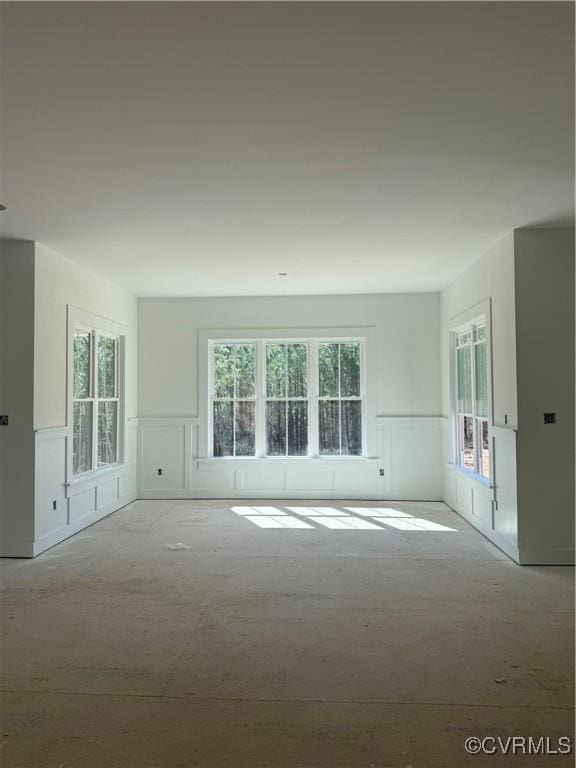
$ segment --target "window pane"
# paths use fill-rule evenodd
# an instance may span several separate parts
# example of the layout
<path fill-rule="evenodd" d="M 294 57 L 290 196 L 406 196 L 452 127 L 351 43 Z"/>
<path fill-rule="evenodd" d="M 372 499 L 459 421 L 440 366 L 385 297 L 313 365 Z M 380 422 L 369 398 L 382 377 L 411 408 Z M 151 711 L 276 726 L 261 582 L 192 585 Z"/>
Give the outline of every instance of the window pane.
<path fill-rule="evenodd" d="M 266 404 L 266 451 L 267 455 L 271 456 L 286 455 L 286 401 L 268 401 Z"/>
<path fill-rule="evenodd" d="M 344 343 L 340 345 L 340 397 L 360 396 L 360 344 L 356 342 Z"/>
<path fill-rule="evenodd" d="M 112 398 L 116 396 L 116 340 L 112 338 L 99 336 L 97 344 L 98 360 L 98 396 L 104 398 Z"/>
<path fill-rule="evenodd" d="M 234 354 L 232 345 L 215 345 L 214 350 L 214 391 L 215 397 L 222 398 L 232 398 L 234 395 Z M 227 454 L 217 454 L 220 455 L 229 455 Z"/>
<path fill-rule="evenodd" d="M 342 401 L 342 448 L 341 453 L 344 455 L 361 455 L 362 451 L 361 410 L 361 401 L 356 400 L 350 401 Z"/>
<path fill-rule="evenodd" d="M 92 469 L 92 438 L 93 406 L 93 402 L 75 402 L 73 405 L 73 474 L 89 471 Z"/>
<path fill-rule="evenodd" d="M 255 451 L 255 403 L 252 401 L 235 401 L 235 456 L 247 456 L 254 455 Z"/>
<path fill-rule="evenodd" d="M 91 333 L 82 331 L 75 331 L 74 336 L 74 398 L 86 398 L 90 397 L 90 380 L 91 358 Z"/>
<path fill-rule="evenodd" d="M 236 398 L 251 398 L 255 396 L 255 371 L 256 349 L 255 344 L 240 344 L 235 346 L 236 391 Z"/>
<path fill-rule="evenodd" d="M 471 417 L 466 416 L 461 417 L 462 441 L 462 462 L 464 467 L 473 471 L 475 470 L 474 451 L 474 419 Z"/>
<path fill-rule="evenodd" d="M 288 454 L 292 456 L 303 456 L 307 455 L 308 449 L 308 403 L 304 401 L 288 401 Z"/>
<path fill-rule="evenodd" d="M 266 387 L 267 397 L 274 398 L 284 398 L 286 395 L 286 344 L 266 344 Z"/>
<path fill-rule="evenodd" d="M 229 456 L 233 455 L 233 413 L 234 405 L 232 401 L 215 401 L 213 404 L 213 456 Z"/>
<path fill-rule="evenodd" d="M 477 338 L 479 341 L 487 339 L 486 326 L 479 326 L 477 329 Z"/>
<path fill-rule="evenodd" d="M 471 347 L 465 347 L 457 350 L 457 377 L 458 411 L 461 413 L 472 413 L 472 390 L 471 367 Z"/>
<path fill-rule="evenodd" d="M 338 455 L 340 452 L 339 407 L 339 401 L 330 400 L 319 401 L 319 452 L 323 455 Z"/>
<path fill-rule="evenodd" d="M 319 365 L 319 393 L 320 397 L 339 397 L 339 343 L 320 343 L 318 347 Z"/>
<path fill-rule="evenodd" d="M 308 393 L 307 386 L 307 344 L 287 344 L 288 370 L 288 397 L 307 397 Z"/>
<path fill-rule="evenodd" d="M 118 405 L 117 401 L 106 401 L 98 403 L 98 465 L 101 466 L 117 462 L 117 413 Z"/>
<path fill-rule="evenodd" d="M 487 420 L 482 420 L 480 424 L 481 438 L 481 474 L 488 479 L 490 476 L 490 454 L 489 445 L 488 422 Z"/>
<path fill-rule="evenodd" d="M 475 345 L 475 385 L 476 391 L 475 395 L 476 401 L 476 415 L 484 417 L 488 417 L 487 388 L 486 346 L 485 343 L 479 343 Z"/>

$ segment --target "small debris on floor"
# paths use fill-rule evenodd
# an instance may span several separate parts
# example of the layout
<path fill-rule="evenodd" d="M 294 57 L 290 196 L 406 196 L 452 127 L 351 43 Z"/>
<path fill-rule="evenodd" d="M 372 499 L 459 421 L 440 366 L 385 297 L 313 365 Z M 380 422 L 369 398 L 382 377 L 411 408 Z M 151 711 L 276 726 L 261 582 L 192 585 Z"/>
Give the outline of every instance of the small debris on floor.
<path fill-rule="evenodd" d="M 176 543 L 171 545 L 168 545 L 168 549 L 173 550 L 186 550 L 190 549 L 190 547 L 182 542 L 181 542 Z"/>
<path fill-rule="evenodd" d="M 508 681 L 504 678 L 497 678 L 493 681 L 496 682 L 498 684 L 506 683 Z"/>

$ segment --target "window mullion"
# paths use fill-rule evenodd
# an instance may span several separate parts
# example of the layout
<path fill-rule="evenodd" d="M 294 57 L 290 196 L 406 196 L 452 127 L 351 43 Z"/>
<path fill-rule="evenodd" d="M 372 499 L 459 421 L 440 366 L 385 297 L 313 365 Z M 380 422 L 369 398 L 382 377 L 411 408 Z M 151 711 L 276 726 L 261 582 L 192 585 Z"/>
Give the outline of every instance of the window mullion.
<path fill-rule="evenodd" d="M 91 334 L 92 338 L 91 360 L 92 372 L 91 382 L 92 388 L 92 400 L 93 404 L 92 413 L 92 471 L 95 471 L 98 465 L 97 448 L 98 450 L 98 372 L 97 363 L 98 359 L 97 354 L 97 346 L 98 336 L 96 332 L 92 330 Z"/>
<path fill-rule="evenodd" d="M 232 402 L 233 400 L 232 419 L 232 427 L 233 431 L 232 435 L 233 439 L 232 444 L 232 456 L 236 457 L 236 397 L 237 393 L 236 384 L 237 375 L 236 366 L 236 347 L 235 345 L 232 347 L 233 351 L 233 394 Z"/>
<path fill-rule="evenodd" d="M 318 358 L 319 350 L 317 340 L 312 340 L 309 345 L 308 376 L 309 411 L 308 416 L 309 423 L 308 427 L 309 431 L 308 437 L 309 443 L 308 455 L 316 457 L 319 455 L 319 381 Z"/>
<path fill-rule="evenodd" d="M 256 344 L 256 365 L 255 388 L 256 401 L 255 408 L 256 429 L 255 442 L 255 455 L 263 458 L 266 454 L 266 442 L 265 438 L 266 426 L 266 376 L 265 353 L 265 342 L 259 340 Z"/>
<path fill-rule="evenodd" d="M 475 355 L 476 346 L 474 342 L 471 343 L 471 372 L 472 390 L 471 407 L 473 423 L 473 438 L 474 460 L 474 471 L 479 474 L 478 423 L 476 412 L 476 378 Z M 473 339 L 474 337 L 474 329 L 473 331 Z"/>
<path fill-rule="evenodd" d="M 339 451 L 338 455 L 342 456 L 342 401 L 341 378 L 341 344 L 338 344 L 338 400 L 339 422 Z"/>

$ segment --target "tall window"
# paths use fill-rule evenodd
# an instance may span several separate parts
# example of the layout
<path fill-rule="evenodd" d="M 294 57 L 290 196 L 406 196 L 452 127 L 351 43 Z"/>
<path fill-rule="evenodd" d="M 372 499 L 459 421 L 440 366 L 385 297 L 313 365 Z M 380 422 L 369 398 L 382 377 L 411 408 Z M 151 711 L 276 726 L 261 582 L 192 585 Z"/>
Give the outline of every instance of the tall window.
<path fill-rule="evenodd" d="M 213 457 L 252 456 L 286 457 L 325 456 L 360 456 L 363 451 L 362 417 L 363 405 L 362 342 L 354 340 L 333 341 L 299 340 L 295 341 L 262 341 L 213 343 L 211 347 L 211 444 Z"/>
<path fill-rule="evenodd" d="M 72 473 L 77 475 L 115 464 L 118 460 L 118 444 L 120 415 L 119 380 L 119 337 L 96 330 L 77 326 L 73 334 L 73 392 L 72 415 Z"/>
<path fill-rule="evenodd" d="M 318 349 L 319 375 L 319 453 L 325 455 L 360 455 L 362 451 L 362 428 L 361 372 L 360 345 L 357 341 L 343 343 L 320 343 Z"/>
<path fill-rule="evenodd" d="M 490 461 L 488 411 L 487 331 L 485 322 L 479 322 L 462 329 L 455 334 L 456 348 L 456 422 L 458 461 L 460 465 L 487 478 L 490 478 Z"/>
<path fill-rule="evenodd" d="M 213 370 L 214 382 L 213 411 L 213 456 L 253 456 L 255 452 L 256 370 L 256 346 L 253 342 L 241 344 L 219 344 L 214 347 L 214 366 Z"/>
<path fill-rule="evenodd" d="M 308 346 L 303 343 L 267 343 L 265 347 L 266 351 L 266 407 L 265 415 L 266 429 L 266 454 L 270 456 L 305 456 L 308 452 Z"/>

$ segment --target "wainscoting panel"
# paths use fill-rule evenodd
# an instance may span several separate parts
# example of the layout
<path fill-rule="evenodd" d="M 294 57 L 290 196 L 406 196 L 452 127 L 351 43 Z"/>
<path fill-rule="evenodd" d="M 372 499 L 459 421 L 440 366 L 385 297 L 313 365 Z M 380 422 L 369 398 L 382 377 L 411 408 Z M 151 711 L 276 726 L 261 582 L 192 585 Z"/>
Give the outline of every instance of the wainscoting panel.
<path fill-rule="evenodd" d="M 35 483 L 36 487 L 35 504 L 35 540 L 40 541 L 57 531 L 65 529 L 68 524 L 68 504 L 66 496 L 65 479 L 66 454 L 68 437 L 66 430 L 47 430 L 37 434 L 36 443 L 36 476 Z"/>
<path fill-rule="evenodd" d="M 33 557 L 134 500 L 137 495 L 136 469 L 136 453 L 138 425 L 135 418 L 127 422 L 125 440 L 125 463 L 99 474 L 69 483 L 66 476 L 66 461 L 70 431 L 67 427 L 52 428 L 40 430 L 35 433 L 35 541 L 27 543 L 25 548 L 13 556 Z"/>
<path fill-rule="evenodd" d="M 517 534 L 516 467 L 516 432 L 510 428 L 492 427 L 492 468 L 493 476 L 490 484 L 484 483 L 454 464 L 446 463 L 444 469 L 444 501 L 497 546 L 517 562 L 521 562 L 521 555 L 518 549 Z M 449 432 L 448 419 L 444 419 L 444 444 L 449 445 Z"/>
<path fill-rule="evenodd" d="M 290 459 L 272 458 L 208 458 L 202 456 L 198 440 L 199 420 L 194 417 L 139 418 L 139 498 L 147 499 L 162 498 L 341 498 L 438 500 L 442 497 L 442 421 L 439 417 L 377 417 L 378 455 L 367 458 L 294 458 Z"/>

